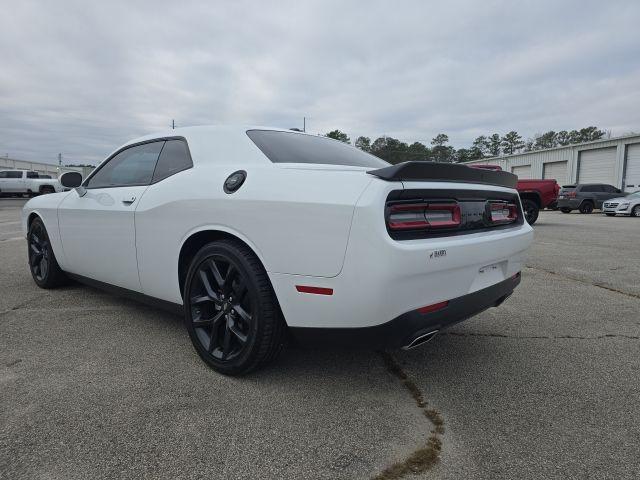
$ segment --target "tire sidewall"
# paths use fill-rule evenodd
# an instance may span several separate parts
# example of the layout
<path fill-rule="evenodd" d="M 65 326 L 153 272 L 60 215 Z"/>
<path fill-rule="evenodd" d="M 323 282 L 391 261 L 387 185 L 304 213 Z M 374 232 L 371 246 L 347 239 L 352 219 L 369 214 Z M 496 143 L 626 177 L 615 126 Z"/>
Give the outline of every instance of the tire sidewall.
<path fill-rule="evenodd" d="M 593 202 L 587 201 L 580 206 L 580 213 L 587 214 L 589 214 L 593 212 L 594 208 Z"/>
<path fill-rule="evenodd" d="M 257 342 L 263 328 L 261 320 L 263 310 L 256 280 L 251 267 L 246 261 L 240 252 L 230 243 L 221 241 L 207 244 L 196 254 L 191 263 L 187 274 L 184 291 L 184 322 L 195 349 L 203 360 L 217 371 L 224 374 L 234 375 L 242 373 L 252 363 L 254 358 L 258 353 Z M 213 256 L 223 256 L 232 261 L 242 274 L 251 298 L 252 314 L 252 324 L 248 342 L 243 351 L 238 356 L 227 362 L 222 362 L 211 355 L 202 344 L 193 326 L 191 319 L 190 293 L 194 277 L 202 263 Z"/>
<path fill-rule="evenodd" d="M 36 217 L 30 225 L 27 236 L 27 242 L 29 266 L 29 270 L 34 281 L 39 287 L 46 287 L 52 273 L 52 269 L 55 259 L 46 227 L 40 218 Z M 48 244 L 49 266 L 46 274 L 40 281 L 36 276 L 31 265 L 31 251 L 30 239 L 33 232 L 38 227 L 41 229 Z"/>
<path fill-rule="evenodd" d="M 530 224 L 528 225 L 532 225 L 536 222 L 539 215 L 539 209 L 536 204 L 536 203 L 531 200 L 527 199 L 522 200 L 523 206 L 524 211 L 525 209 L 525 220 Z M 527 219 L 526 216 L 527 206 L 529 206 L 536 210 L 531 220 Z"/>

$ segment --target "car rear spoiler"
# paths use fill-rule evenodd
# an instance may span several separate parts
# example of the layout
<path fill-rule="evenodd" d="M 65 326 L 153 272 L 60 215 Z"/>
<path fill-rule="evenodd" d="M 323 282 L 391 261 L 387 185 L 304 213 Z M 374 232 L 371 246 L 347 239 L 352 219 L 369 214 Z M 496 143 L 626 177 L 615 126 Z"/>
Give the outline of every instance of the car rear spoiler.
<path fill-rule="evenodd" d="M 499 186 L 509 188 L 516 188 L 518 177 L 508 172 L 473 168 L 465 165 L 422 161 L 409 161 L 366 172 L 387 181 L 422 181 L 476 183 Z"/>

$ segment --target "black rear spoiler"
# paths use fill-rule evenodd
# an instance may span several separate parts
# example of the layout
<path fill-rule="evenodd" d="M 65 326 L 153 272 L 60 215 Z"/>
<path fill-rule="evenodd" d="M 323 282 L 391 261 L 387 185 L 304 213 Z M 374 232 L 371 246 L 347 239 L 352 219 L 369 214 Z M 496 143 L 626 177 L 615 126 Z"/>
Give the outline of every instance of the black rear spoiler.
<path fill-rule="evenodd" d="M 421 161 L 409 161 L 366 172 L 387 181 L 427 181 L 477 183 L 512 188 L 516 188 L 518 177 L 508 172 L 473 168 L 465 165 L 457 164 Z"/>

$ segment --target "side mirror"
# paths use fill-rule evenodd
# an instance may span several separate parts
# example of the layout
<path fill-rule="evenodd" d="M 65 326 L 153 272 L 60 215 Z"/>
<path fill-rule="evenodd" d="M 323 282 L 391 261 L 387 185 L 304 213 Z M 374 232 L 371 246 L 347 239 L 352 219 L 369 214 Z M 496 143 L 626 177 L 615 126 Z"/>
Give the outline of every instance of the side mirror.
<path fill-rule="evenodd" d="M 68 188 L 74 188 L 79 187 L 82 183 L 82 176 L 79 172 L 72 171 L 63 173 L 60 177 L 59 180 L 62 186 Z"/>

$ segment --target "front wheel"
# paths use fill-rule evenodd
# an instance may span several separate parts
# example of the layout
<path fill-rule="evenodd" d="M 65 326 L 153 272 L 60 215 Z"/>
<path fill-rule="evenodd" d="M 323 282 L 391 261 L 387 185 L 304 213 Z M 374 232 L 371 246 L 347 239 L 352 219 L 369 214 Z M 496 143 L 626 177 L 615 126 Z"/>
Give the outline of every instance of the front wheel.
<path fill-rule="evenodd" d="M 537 204 L 531 200 L 527 199 L 523 199 L 522 202 L 525 218 L 529 224 L 529 225 L 533 225 L 536 221 L 538 217 L 539 213 L 539 208 Z"/>
<path fill-rule="evenodd" d="M 262 366 L 275 358 L 281 350 L 284 338 L 285 324 L 273 290 L 265 270 L 258 259 L 249 248 L 238 242 L 227 240 L 208 243 L 198 252 L 192 261 L 188 272 L 184 291 L 185 321 L 192 343 L 202 359 L 215 370 L 225 375 L 242 375 Z"/>
<path fill-rule="evenodd" d="M 632 210 L 630 216 L 633 217 L 640 217 L 640 205 L 636 205 Z"/>
<path fill-rule="evenodd" d="M 54 253 L 44 224 L 40 218 L 35 218 L 30 225 L 28 233 L 28 255 L 30 272 L 35 282 L 39 287 L 47 289 L 57 287 L 66 283 L 67 278 L 59 266 Z"/>
<path fill-rule="evenodd" d="M 560 209 L 562 213 L 568 214 L 569 213 L 573 210 L 565 207 Z"/>

